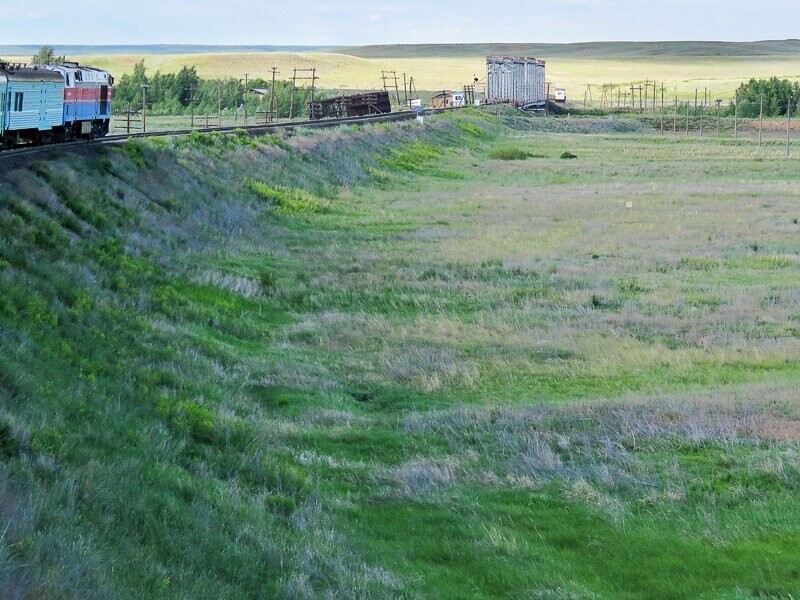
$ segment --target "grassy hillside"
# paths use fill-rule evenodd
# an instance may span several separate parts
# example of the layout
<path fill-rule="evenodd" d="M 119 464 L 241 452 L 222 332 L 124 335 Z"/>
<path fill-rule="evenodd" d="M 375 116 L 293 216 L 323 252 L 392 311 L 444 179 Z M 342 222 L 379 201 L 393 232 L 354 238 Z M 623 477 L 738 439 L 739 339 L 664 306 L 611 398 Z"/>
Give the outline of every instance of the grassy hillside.
<path fill-rule="evenodd" d="M 695 89 L 709 88 L 716 98 L 732 98 L 740 83 L 754 77 L 800 78 L 800 40 L 741 43 L 709 42 L 621 42 L 570 44 L 483 44 L 374 46 L 329 50 L 257 48 L 156 47 L 108 49 L 75 48 L 69 57 L 84 64 L 107 69 L 117 76 L 131 72 L 135 63 L 143 59 L 150 71 L 177 72 L 184 65 L 195 66 L 201 76 L 211 78 L 243 77 L 246 72 L 252 77 L 269 78 L 271 66 L 278 66 L 279 78 L 290 79 L 293 68 L 317 67 L 322 89 L 382 89 L 381 70 L 395 70 L 402 86 L 402 73 L 414 78 L 417 90 L 459 89 L 476 77 L 485 77 L 485 56 L 497 54 L 525 54 L 548 60 L 548 80 L 567 89 L 568 96 L 581 102 L 587 85 L 620 84 L 646 80 L 664 82 L 669 98 L 677 91 L 681 98 L 693 98 Z M 17 60 L 30 60 L 29 52 L 18 55 Z M 592 93 L 600 96 L 599 88 Z"/>
<path fill-rule="evenodd" d="M 796 563 L 800 478 L 798 209 L 800 165 L 781 159 L 781 144 L 657 137 L 633 120 L 548 121 L 465 111 L 414 124 L 352 128 L 274 138 L 200 136 L 95 149 L 28 164 L 4 163 L 0 184 L 0 583 L 2 598 L 615 598 L 786 598 L 800 594 Z"/>
<path fill-rule="evenodd" d="M 672 57 L 709 57 L 716 56 L 735 57 L 776 56 L 781 55 L 800 56 L 800 40 L 781 40 L 777 41 L 738 42 L 699 41 L 653 42 L 597 42 L 554 44 L 495 43 L 489 44 L 421 44 L 364 46 L 337 49 L 338 52 L 363 58 L 400 58 L 463 57 L 498 55 L 528 56 L 558 58 L 599 58 L 603 59 L 620 58 Z"/>

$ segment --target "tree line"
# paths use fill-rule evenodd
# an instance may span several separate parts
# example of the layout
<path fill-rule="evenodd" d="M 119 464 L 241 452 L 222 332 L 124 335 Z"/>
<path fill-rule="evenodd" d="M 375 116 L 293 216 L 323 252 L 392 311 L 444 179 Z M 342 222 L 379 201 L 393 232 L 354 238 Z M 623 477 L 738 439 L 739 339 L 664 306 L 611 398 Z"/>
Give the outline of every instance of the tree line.
<path fill-rule="evenodd" d="M 124 75 L 115 82 L 114 91 L 115 110 L 126 110 L 129 106 L 135 110 L 141 109 L 146 86 L 146 97 L 149 113 L 161 115 L 185 115 L 193 111 L 198 115 L 216 115 L 220 106 L 224 113 L 229 114 L 234 111 L 243 112 L 245 104 L 245 83 L 243 79 L 205 79 L 199 76 L 195 67 L 184 66 L 178 73 L 163 73 L 159 71 L 149 76 L 143 60 L 135 64 L 133 71 Z M 269 109 L 269 105 L 272 82 L 259 78 L 247 80 L 247 90 L 266 90 L 264 96 L 251 92 L 247 98 L 248 113 L 255 119 L 258 113 L 263 113 Z M 291 81 L 275 81 L 275 97 L 278 116 L 284 118 L 289 116 L 292 86 Z M 298 87 L 295 92 L 294 104 L 292 112 L 294 116 L 307 115 L 307 104 L 311 99 L 311 89 L 307 87 Z M 317 89 L 314 93 L 315 98 L 323 97 Z"/>
<path fill-rule="evenodd" d="M 762 96 L 764 104 L 763 108 L 765 117 L 785 117 L 791 102 L 791 110 L 793 115 L 800 116 L 800 83 L 774 77 L 767 79 L 752 79 L 738 88 L 737 93 L 739 115 L 746 118 L 757 118 L 760 114 Z M 728 110 L 729 114 L 733 115 L 736 106 L 732 103 Z"/>

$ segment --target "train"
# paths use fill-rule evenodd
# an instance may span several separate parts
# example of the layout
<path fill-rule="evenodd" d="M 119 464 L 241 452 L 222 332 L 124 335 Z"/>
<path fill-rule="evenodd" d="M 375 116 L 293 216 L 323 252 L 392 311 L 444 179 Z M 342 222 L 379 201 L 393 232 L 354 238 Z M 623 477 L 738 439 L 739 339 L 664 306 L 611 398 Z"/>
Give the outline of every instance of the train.
<path fill-rule="evenodd" d="M 0 62 L 0 148 L 13 148 L 19 146 L 65 142 L 80 139 L 91 139 L 107 135 L 110 129 L 113 77 L 107 71 L 82 66 L 71 61 L 62 65 L 16 65 Z"/>

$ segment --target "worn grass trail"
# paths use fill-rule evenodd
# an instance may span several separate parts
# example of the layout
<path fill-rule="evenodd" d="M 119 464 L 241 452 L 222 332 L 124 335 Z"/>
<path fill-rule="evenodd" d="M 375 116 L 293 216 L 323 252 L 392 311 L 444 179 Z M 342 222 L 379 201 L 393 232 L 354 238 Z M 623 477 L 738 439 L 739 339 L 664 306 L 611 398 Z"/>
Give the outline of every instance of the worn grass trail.
<path fill-rule="evenodd" d="M 428 120 L 427 126 L 391 125 L 252 140 L 234 135 L 145 142 L 9 172 L 0 181 L 0 352 L 1 517 L 10 526 L 0 554 L 0 591 L 57 598 L 423 597 L 438 598 L 783 598 L 800 593 L 795 549 L 800 535 L 800 413 L 798 409 L 800 290 L 797 195 L 800 166 L 775 145 L 660 138 L 632 120 L 543 121 L 465 111 Z"/>

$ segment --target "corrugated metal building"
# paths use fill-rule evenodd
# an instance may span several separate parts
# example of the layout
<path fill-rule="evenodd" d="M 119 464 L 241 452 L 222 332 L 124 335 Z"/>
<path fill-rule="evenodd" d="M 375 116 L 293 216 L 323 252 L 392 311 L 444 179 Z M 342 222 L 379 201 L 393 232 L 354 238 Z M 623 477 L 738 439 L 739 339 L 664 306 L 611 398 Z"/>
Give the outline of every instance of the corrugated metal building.
<path fill-rule="evenodd" d="M 509 57 L 488 57 L 487 62 L 486 97 L 488 101 L 507 101 L 522 105 L 534 102 L 542 102 L 547 100 L 545 77 L 545 62 L 534 58 L 526 57 L 519 58 Z"/>

